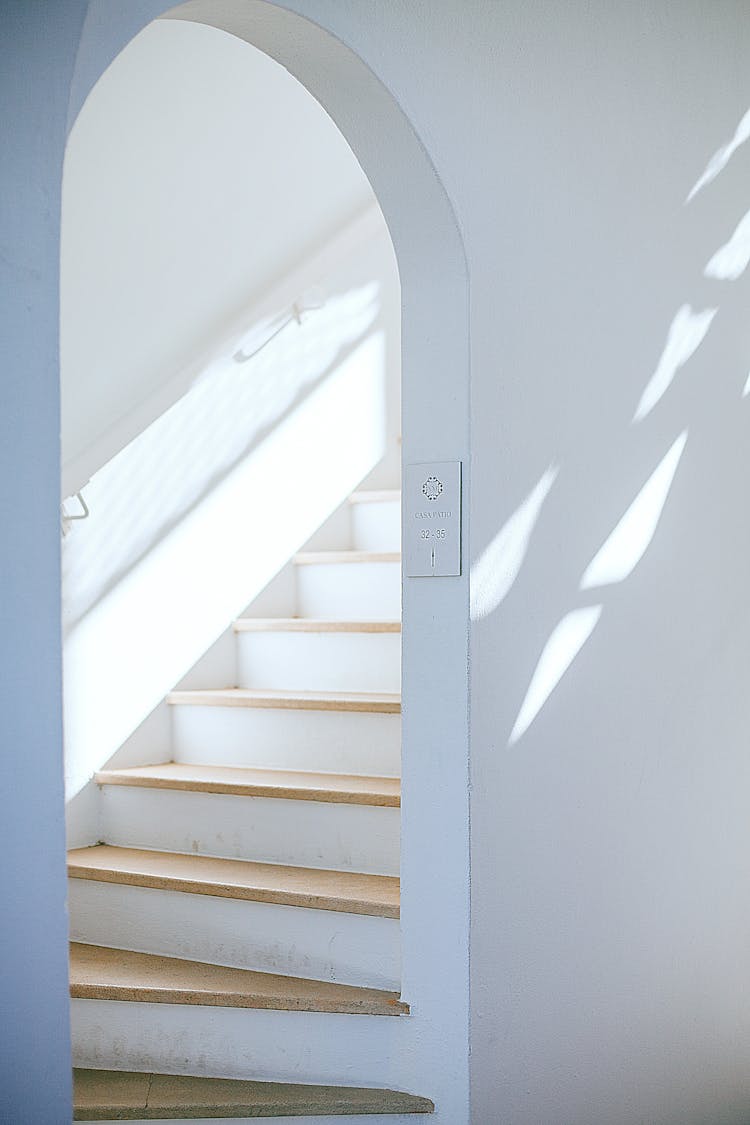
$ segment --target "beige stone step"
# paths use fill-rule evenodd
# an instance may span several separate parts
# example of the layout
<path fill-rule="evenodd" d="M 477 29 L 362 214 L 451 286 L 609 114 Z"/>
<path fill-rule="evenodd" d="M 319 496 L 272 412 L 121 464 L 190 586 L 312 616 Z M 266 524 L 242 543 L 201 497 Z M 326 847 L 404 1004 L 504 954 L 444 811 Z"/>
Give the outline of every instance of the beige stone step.
<path fill-rule="evenodd" d="M 249 632 L 292 632 L 315 633 L 401 633 L 401 621 L 371 620 L 353 621 L 345 620 L 326 620 L 311 618 L 242 618 L 235 621 L 233 628 L 236 633 Z"/>
<path fill-rule="evenodd" d="M 326 565 L 346 563 L 400 563 L 402 553 L 393 551 L 378 551 L 348 550 L 332 551 L 306 551 L 297 553 L 293 558 L 296 565 Z"/>
<path fill-rule="evenodd" d="M 400 694 L 394 693 L 303 691 L 291 691 L 264 689 L 226 688 L 226 689 L 180 690 L 169 693 L 167 703 L 174 705 L 182 705 L 328 711 L 398 714 L 401 710 Z"/>
<path fill-rule="evenodd" d="M 68 873 L 70 877 L 227 898 L 248 900 L 388 918 L 399 918 L 399 881 L 396 877 L 304 868 L 206 856 L 97 845 L 68 852 Z"/>
<path fill-rule="evenodd" d="M 235 795 L 386 807 L 400 807 L 400 779 L 391 777 L 379 777 L 206 765 L 171 762 L 123 769 L 101 770 L 94 775 L 99 784 Z"/>
<path fill-rule="evenodd" d="M 78 1121 L 117 1120 L 155 1120 L 207 1118 L 211 1119 L 429 1113 L 435 1108 L 429 1099 L 390 1090 L 245 1081 L 131 1072 L 74 1069 L 74 1119 Z"/>
<path fill-rule="evenodd" d="M 73 998 L 276 1010 L 387 1016 L 407 1015 L 410 1009 L 395 992 L 311 980 L 93 945 L 73 942 L 70 947 L 70 993 Z"/>

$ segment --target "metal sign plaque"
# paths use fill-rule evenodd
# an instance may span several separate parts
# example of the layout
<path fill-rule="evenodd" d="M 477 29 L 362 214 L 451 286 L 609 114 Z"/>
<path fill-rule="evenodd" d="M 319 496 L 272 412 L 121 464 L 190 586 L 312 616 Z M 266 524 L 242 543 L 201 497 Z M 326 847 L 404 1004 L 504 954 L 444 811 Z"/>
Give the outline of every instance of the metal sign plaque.
<path fill-rule="evenodd" d="M 404 570 L 406 577 L 458 576 L 461 572 L 461 461 L 451 461 L 410 465 L 406 466 L 404 476 L 404 527 L 403 532 Z"/>

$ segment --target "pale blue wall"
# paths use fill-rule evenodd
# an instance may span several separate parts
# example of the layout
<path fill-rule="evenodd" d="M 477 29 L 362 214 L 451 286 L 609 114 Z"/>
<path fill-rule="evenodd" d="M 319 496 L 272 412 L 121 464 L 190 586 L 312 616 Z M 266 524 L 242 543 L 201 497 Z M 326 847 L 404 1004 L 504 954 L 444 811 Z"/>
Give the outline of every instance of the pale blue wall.
<path fill-rule="evenodd" d="M 56 392 L 59 207 L 59 185 L 65 138 L 68 89 L 86 4 L 81 0 L 29 2 L 18 0 L 0 6 L 0 145 L 3 183 L 0 213 L 0 353 L 2 357 L 2 407 L 0 411 L 0 586 L 3 595 L 0 616 L 0 747 L 2 751 L 2 814 L 0 818 L 0 948 L 2 1047 L 0 1054 L 0 1119 L 19 1125 L 62 1125 L 70 1120 L 70 1092 L 60 688 L 61 680 L 58 494 L 54 483 L 59 471 L 59 406 Z"/>

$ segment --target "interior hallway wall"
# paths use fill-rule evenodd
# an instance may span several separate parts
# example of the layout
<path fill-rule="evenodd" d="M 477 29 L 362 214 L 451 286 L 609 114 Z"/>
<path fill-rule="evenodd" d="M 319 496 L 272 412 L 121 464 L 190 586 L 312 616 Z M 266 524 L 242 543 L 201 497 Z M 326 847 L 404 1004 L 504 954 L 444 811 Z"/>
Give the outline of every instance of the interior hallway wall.
<path fill-rule="evenodd" d="M 750 102 L 750 15 L 738 0 L 571 3 L 386 0 L 376 8 L 324 0 L 289 1 L 357 51 L 395 96 L 423 141 L 458 215 L 469 258 L 472 298 L 472 497 L 470 554 L 476 570 L 472 655 L 473 1119 L 476 1125 L 703 1125 L 740 1125 L 750 1104 L 748 830 L 748 521 L 744 514 L 749 399 L 742 397 L 750 364 L 743 229 L 732 239 L 748 208 L 750 146 L 730 144 Z M 577 647 L 578 653 L 535 717 L 523 703 L 541 655 L 545 691 Z M 686 203 L 713 154 L 728 145 L 726 166 Z M 14 382 L 30 428 L 40 389 Z M 452 456 L 438 437 L 421 436 L 420 457 Z M 618 536 L 609 538 L 638 496 L 643 502 Z M 428 641 L 440 611 L 437 597 L 426 620 Z M 30 592 L 25 574 L 12 588 Z M 19 615 L 9 636 L 22 635 Z"/>
<path fill-rule="evenodd" d="M 51 486 L 59 473 L 59 398 L 54 392 L 58 362 L 58 306 L 59 182 L 62 170 L 69 85 L 86 5 L 82 0 L 64 5 L 17 2 L 4 3 L 0 17 L 0 149 L 2 153 L 3 204 L 0 208 L 0 353 L 2 357 L 0 427 L 0 592 L 0 684 L 2 787 L 0 891 L 4 917 L 0 930 L 0 1008 L 3 1030 L 0 1057 L 0 1108 L 18 1125 L 60 1125 L 69 1120 L 70 1078 L 65 891 L 63 781 L 61 747 L 61 675 L 58 489 Z"/>
<path fill-rule="evenodd" d="M 314 5 L 316 17 L 331 20 L 390 85 L 424 141 L 457 212 L 468 253 L 472 299 L 471 710 L 472 788 L 472 1119 L 476 1125 L 739 1125 L 750 1113 L 750 896 L 748 882 L 750 603 L 747 594 L 750 524 L 747 513 L 750 341 L 747 274 L 750 143 L 742 143 L 750 100 L 750 10 L 737 0 L 550 3 L 546 0 L 421 4 L 392 0 L 376 22 L 334 1 Z M 719 148 L 714 177 L 689 198 Z M 532 721 L 532 715 L 569 658 L 571 664 Z"/>

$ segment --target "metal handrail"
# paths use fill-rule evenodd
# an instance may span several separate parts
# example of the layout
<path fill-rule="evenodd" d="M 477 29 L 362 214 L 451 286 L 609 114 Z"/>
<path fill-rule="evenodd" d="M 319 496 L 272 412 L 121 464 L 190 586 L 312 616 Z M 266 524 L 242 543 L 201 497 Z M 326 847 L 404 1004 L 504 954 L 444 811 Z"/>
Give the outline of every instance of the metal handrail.
<path fill-rule="evenodd" d="M 68 514 L 65 507 L 66 501 L 61 505 L 61 514 L 62 532 L 65 536 L 70 529 L 70 523 L 87 519 L 90 515 L 90 511 L 81 491 L 77 491 L 74 495 L 81 505 L 82 511 L 80 514 Z"/>
<path fill-rule="evenodd" d="M 260 345 L 248 354 L 241 348 L 236 351 L 233 356 L 234 361 L 239 364 L 245 363 L 255 357 L 289 326 L 293 323 L 302 326 L 302 314 L 309 311 L 314 311 L 324 307 L 326 299 L 322 291 L 316 288 L 309 291 L 293 303 L 290 313 L 286 319 L 276 328 L 271 333 Z"/>

